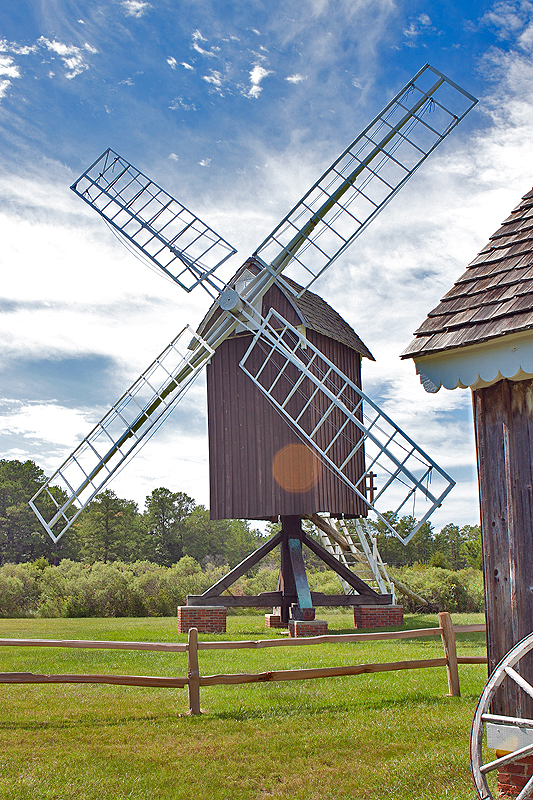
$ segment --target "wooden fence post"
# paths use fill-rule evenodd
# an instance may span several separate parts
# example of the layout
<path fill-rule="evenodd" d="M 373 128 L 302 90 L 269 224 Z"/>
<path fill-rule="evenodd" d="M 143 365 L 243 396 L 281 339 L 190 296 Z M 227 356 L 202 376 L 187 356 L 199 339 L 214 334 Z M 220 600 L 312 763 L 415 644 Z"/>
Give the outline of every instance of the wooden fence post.
<path fill-rule="evenodd" d="M 198 715 L 201 713 L 200 708 L 200 686 L 199 673 L 198 650 L 198 632 L 197 628 L 190 628 L 188 635 L 188 682 L 189 704 L 189 713 L 192 715 Z"/>
<path fill-rule="evenodd" d="M 447 672 L 449 692 L 449 696 L 460 696 L 460 689 L 455 635 L 453 625 L 449 612 L 440 612 L 438 615 L 439 625 L 442 629 L 441 639 L 443 644 L 445 657 L 447 662 Z"/>

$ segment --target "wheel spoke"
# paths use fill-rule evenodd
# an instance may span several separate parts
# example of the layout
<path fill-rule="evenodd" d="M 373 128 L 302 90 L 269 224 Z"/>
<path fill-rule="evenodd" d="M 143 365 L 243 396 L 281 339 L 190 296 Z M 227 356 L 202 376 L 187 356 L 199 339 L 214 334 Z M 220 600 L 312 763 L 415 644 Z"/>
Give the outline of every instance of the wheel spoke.
<path fill-rule="evenodd" d="M 509 724 L 523 728 L 533 728 L 533 719 L 518 718 L 507 716 L 486 713 L 481 715 L 481 718 L 484 722 L 488 722 L 504 724 Z"/>
<path fill-rule="evenodd" d="M 507 675 L 531 697 L 533 698 L 533 688 L 529 682 L 525 680 L 522 676 L 511 667 L 507 666 L 504 668 Z"/>
<path fill-rule="evenodd" d="M 492 771 L 516 760 L 533 754 L 533 743 L 510 753 L 481 766 L 479 771 L 483 774 Z"/>

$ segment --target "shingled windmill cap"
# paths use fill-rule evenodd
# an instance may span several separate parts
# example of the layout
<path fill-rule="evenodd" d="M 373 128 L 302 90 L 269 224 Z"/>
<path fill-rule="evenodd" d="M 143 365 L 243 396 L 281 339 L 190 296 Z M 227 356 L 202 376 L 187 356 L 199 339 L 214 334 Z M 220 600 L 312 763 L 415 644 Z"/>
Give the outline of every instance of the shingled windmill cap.
<path fill-rule="evenodd" d="M 442 386 L 449 389 L 469 387 L 475 389 L 486 387 L 504 378 L 517 381 L 533 377 L 533 188 L 522 199 L 480 252 L 415 332 L 413 340 L 400 357 L 413 358 L 423 386 L 427 391 L 436 392 Z"/>

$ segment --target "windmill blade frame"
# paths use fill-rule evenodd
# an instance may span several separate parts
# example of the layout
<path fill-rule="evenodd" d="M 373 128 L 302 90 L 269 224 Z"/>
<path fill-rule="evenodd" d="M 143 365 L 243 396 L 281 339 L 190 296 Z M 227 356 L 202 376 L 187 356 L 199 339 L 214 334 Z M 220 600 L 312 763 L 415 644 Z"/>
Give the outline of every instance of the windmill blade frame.
<path fill-rule="evenodd" d="M 162 424 L 178 400 L 182 398 L 214 353 L 213 349 L 190 328 L 186 326 L 122 396 L 28 503 L 55 544 L 75 521 L 83 509 L 103 488 L 109 479 L 128 462 L 136 448 Z M 43 495 L 54 510 L 49 519 L 45 518 L 37 506 Z M 188 350 L 187 343 L 192 341 L 195 349 Z"/>
<path fill-rule="evenodd" d="M 120 155 L 108 148 L 70 187 L 78 196 L 96 210 L 116 232 L 139 251 L 183 289 L 189 292 L 201 283 L 214 298 L 225 285 L 214 277 L 214 272 L 232 256 L 236 253 L 236 249 L 188 209 Z"/>
<path fill-rule="evenodd" d="M 321 351 L 309 341 L 277 311 L 271 309 L 255 335 L 240 363 L 241 368 L 290 425 L 303 442 L 310 446 L 323 463 L 357 494 L 385 527 L 406 546 L 455 485 L 454 480 Z M 425 503 L 422 515 L 406 536 L 402 537 L 391 523 L 414 500 Z M 382 486 L 370 492 L 367 483 L 368 476 L 384 478 Z M 353 469 L 356 458 L 365 462 L 364 470 Z"/>
<path fill-rule="evenodd" d="M 307 290 L 318 279 L 384 208 L 434 150 L 479 101 L 436 69 L 426 64 L 337 159 L 284 218 L 253 254 L 263 265 L 277 276 L 289 268 L 288 275 Z"/>

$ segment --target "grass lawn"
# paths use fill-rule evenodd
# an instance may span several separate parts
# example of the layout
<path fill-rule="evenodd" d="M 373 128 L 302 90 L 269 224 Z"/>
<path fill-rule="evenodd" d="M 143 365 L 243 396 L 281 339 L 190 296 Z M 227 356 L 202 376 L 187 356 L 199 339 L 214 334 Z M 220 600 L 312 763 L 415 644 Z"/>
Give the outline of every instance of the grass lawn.
<path fill-rule="evenodd" d="M 93 685 L 0 685 L 0 800 L 116 800 L 128 797 L 137 800 L 355 800 L 390 798 L 396 800 L 475 800 L 468 764 L 468 736 L 475 705 L 486 680 L 486 666 L 460 666 L 461 698 L 447 698 L 446 668 L 437 668 L 292 682 L 202 688 L 201 693 L 202 717 L 187 717 L 187 690 Z M 442 657 L 440 637 L 422 639 L 239 651 L 200 651 L 200 674 L 243 672 Z M 0 648 L 0 672 L 83 673 L 185 675 L 187 670 L 186 655 L 127 651 L 9 648 Z M 174 618 L 133 619 L 40 619 L 0 620 L 0 638 L 115 639 L 133 641 L 185 641 L 187 636 L 177 636 Z M 227 639 L 280 637 L 280 631 L 266 631 L 262 615 L 229 615 Z M 484 634 L 463 634 L 458 637 L 458 655 L 484 655 Z M 353 618 L 348 613 L 319 613 L 328 620 L 330 633 L 353 633 Z M 437 617 L 406 615 L 405 628 L 437 627 Z M 482 615 L 453 615 L 454 624 L 483 621 Z"/>

